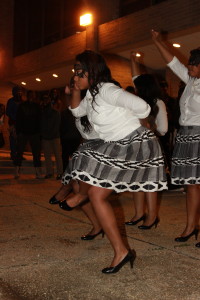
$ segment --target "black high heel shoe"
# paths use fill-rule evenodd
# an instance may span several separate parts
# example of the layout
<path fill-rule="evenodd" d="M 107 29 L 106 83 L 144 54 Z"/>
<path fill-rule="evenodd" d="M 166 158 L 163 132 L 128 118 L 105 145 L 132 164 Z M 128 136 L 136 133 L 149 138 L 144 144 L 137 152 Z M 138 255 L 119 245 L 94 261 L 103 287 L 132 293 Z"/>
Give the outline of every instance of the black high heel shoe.
<path fill-rule="evenodd" d="M 64 201 L 63 201 L 59 203 L 59 207 L 64 210 L 70 211 L 74 209 L 76 207 L 70 207 L 67 203 L 65 199 Z"/>
<path fill-rule="evenodd" d="M 135 221 L 129 221 L 125 222 L 125 225 L 133 226 L 138 224 L 140 222 L 144 220 L 146 216 L 145 213 L 143 216 Z"/>
<path fill-rule="evenodd" d="M 155 227 L 156 228 L 159 222 L 160 221 L 158 217 L 156 217 L 155 221 L 150 225 L 146 226 L 148 225 L 142 225 L 138 226 L 139 229 L 146 230 L 151 229 L 154 225 Z"/>
<path fill-rule="evenodd" d="M 102 239 L 104 236 L 104 231 L 101 229 L 98 233 L 93 235 L 89 234 L 85 235 L 81 237 L 81 240 L 92 240 L 99 235 L 102 234 Z"/>
<path fill-rule="evenodd" d="M 59 203 L 60 208 L 62 208 L 64 210 L 70 211 L 77 207 L 82 205 L 86 203 L 87 201 L 88 203 L 88 198 L 86 198 L 86 199 L 82 201 L 77 205 L 73 207 L 72 207 L 67 204 L 66 200 L 63 201 Z"/>
<path fill-rule="evenodd" d="M 198 235 L 199 231 L 196 227 L 189 235 L 185 236 L 181 237 L 183 236 L 175 238 L 175 241 L 178 242 L 185 242 L 191 237 L 194 235 L 195 235 L 195 239 L 197 240 Z"/>
<path fill-rule="evenodd" d="M 195 246 L 199 248 L 200 248 L 200 242 L 198 242 Z"/>
<path fill-rule="evenodd" d="M 56 199 L 55 194 L 54 196 L 50 198 L 49 203 L 52 204 L 59 204 L 60 202 L 60 201 Z"/>
<path fill-rule="evenodd" d="M 130 249 L 129 251 L 122 261 L 117 265 L 113 267 L 104 268 L 102 271 L 102 273 L 106 274 L 110 274 L 117 273 L 126 263 L 130 262 L 131 269 L 132 267 L 133 269 L 133 264 L 135 257 Z"/>

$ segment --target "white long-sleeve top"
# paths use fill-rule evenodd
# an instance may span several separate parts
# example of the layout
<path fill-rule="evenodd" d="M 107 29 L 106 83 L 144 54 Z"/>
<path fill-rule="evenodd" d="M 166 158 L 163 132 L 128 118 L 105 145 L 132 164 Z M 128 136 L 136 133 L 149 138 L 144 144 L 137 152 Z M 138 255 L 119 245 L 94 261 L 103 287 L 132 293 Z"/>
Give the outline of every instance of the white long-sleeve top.
<path fill-rule="evenodd" d="M 158 133 L 162 136 L 164 136 L 168 130 L 168 120 L 166 106 L 164 102 L 162 100 L 158 99 L 156 105 L 157 103 L 158 109 L 158 113 L 157 113 L 155 121 L 156 125 L 156 129 Z"/>
<path fill-rule="evenodd" d="M 75 124 L 81 135 L 83 139 L 87 140 L 94 139 L 98 139 L 99 137 L 99 136 L 92 127 L 91 127 L 90 131 L 84 131 L 84 127 L 81 123 L 81 119 L 80 118 L 76 118 L 75 123 Z"/>
<path fill-rule="evenodd" d="M 188 70 L 175 56 L 173 59 L 168 65 L 173 72 L 186 84 L 186 86 L 182 95 L 180 99 L 180 110 L 181 114 L 179 120 L 180 125 L 183 126 L 200 126 L 200 78 L 194 78 L 189 76 L 188 74 Z"/>
<path fill-rule="evenodd" d="M 71 109 L 72 113 L 75 117 L 80 117 L 86 115 L 88 116 L 88 119 L 91 125 L 99 136 L 99 138 L 108 141 L 116 141 L 122 139 L 133 131 L 141 126 L 139 118 L 140 119 L 146 118 L 149 114 L 151 109 L 149 105 L 142 99 L 128 92 L 112 83 L 103 83 L 99 89 L 99 93 L 95 97 L 95 102 L 92 103 L 92 96 L 88 89 L 84 99 L 80 103 L 78 107 Z"/>

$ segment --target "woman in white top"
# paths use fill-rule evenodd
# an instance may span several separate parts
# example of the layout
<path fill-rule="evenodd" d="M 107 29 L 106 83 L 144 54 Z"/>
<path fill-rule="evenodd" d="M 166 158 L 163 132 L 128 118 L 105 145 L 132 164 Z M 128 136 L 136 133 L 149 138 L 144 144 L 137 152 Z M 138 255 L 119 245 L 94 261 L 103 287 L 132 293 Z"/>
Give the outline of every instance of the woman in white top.
<path fill-rule="evenodd" d="M 74 178 L 80 180 L 80 190 L 79 194 L 73 195 L 66 200 L 66 204 L 70 210 L 77 206 L 88 197 L 90 200 L 98 219 L 114 250 L 114 257 L 109 267 L 102 270 L 103 273 L 109 274 L 118 272 L 125 263 L 130 262 L 133 267 L 134 254 L 125 245 L 117 225 L 116 218 L 111 205 L 107 199 L 113 190 L 117 192 L 130 191 L 136 190 L 151 191 L 161 190 L 166 188 L 166 179 L 164 169 L 164 163 L 160 147 L 154 134 L 146 128 L 141 126 L 140 119 L 145 118 L 150 114 L 150 107 L 145 101 L 138 97 L 129 93 L 112 83 L 111 73 L 102 56 L 92 51 L 87 50 L 77 56 L 74 68 L 75 72 L 74 80 L 75 84 L 72 95 L 71 104 L 71 111 L 75 117 L 81 117 L 87 115 L 89 122 L 101 140 L 96 140 L 86 145 L 82 145 L 72 159 L 73 167 L 71 172 L 67 170 L 63 177 L 63 183 L 67 183 Z M 80 91 L 88 88 L 85 98 L 81 101 Z"/>
<path fill-rule="evenodd" d="M 170 68 L 186 85 L 183 93 L 180 99 L 180 108 L 181 114 L 179 119 L 180 129 L 177 135 L 172 159 L 171 180 L 173 184 L 182 185 L 186 185 L 187 189 L 186 196 L 187 218 L 186 226 L 181 236 L 175 238 L 175 241 L 180 242 L 184 242 L 194 235 L 197 240 L 198 232 L 198 214 L 200 206 L 200 150 L 199 152 L 200 146 L 200 48 L 195 49 L 190 52 L 190 56 L 187 69 L 169 50 L 167 46 L 161 41 L 160 34 L 156 31 L 152 30 L 151 32 L 153 41 Z M 196 247 L 200 247 L 200 243 L 198 243 Z"/>
<path fill-rule="evenodd" d="M 158 135 L 161 136 L 165 135 L 168 129 L 168 124 L 167 113 L 165 103 L 158 98 L 161 96 L 161 90 L 159 85 L 157 81 L 153 75 L 149 74 L 141 74 L 140 69 L 140 58 L 138 58 L 134 52 L 131 52 L 131 67 L 134 85 L 136 94 L 143 99 L 149 104 L 151 108 L 151 112 L 147 119 L 145 120 L 146 124 L 142 121 L 144 125 L 148 126 L 152 130 Z M 157 191 L 153 192 L 145 192 L 141 191 L 133 194 L 133 198 L 135 211 L 135 214 L 131 220 L 125 223 L 126 225 L 133 226 L 137 225 L 139 222 L 143 221 L 142 225 L 137 227 L 144 230 L 151 229 L 155 224 L 155 228 L 159 222 L 158 213 L 158 208 Z M 145 212 L 145 202 L 147 205 L 147 212 Z"/>

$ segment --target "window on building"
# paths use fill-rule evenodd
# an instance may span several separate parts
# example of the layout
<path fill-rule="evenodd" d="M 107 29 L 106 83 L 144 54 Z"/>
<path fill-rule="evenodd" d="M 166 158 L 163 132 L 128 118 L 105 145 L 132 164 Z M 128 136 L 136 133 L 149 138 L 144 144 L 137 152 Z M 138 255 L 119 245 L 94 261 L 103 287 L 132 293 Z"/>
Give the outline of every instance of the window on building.
<path fill-rule="evenodd" d="M 149 7 L 153 5 L 163 2 L 168 0 L 121 0 L 120 3 L 120 15 L 121 17 L 135 12 Z"/>

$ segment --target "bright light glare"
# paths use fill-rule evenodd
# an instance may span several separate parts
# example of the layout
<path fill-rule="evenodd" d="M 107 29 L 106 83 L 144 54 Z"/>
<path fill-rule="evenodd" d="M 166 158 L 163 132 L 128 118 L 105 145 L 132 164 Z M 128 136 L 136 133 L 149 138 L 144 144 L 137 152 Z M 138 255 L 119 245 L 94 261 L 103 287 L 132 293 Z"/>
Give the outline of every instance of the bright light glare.
<path fill-rule="evenodd" d="M 173 46 L 177 48 L 180 48 L 182 46 L 180 44 L 174 43 Z"/>
<path fill-rule="evenodd" d="M 22 85 L 26 85 L 26 82 L 21 82 Z"/>
<path fill-rule="evenodd" d="M 80 26 L 87 26 L 91 24 L 92 24 L 92 14 L 91 13 L 87 13 L 87 14 L 80 16 Z"/>
<path fill-rule="evenodd" d="M 58 75 L 57 74 L 53 74 L 53 77 L 58 77 Z"/>
<path fill-rule="evenodd" d="M 137 58 L 138 57 L 141 57 L 141 54 L 140 53 L 136 53 Z"/>
<path fill-rule="evenodd" d="M 41 81 L 41 79 L 40 78 L 36 78 L 36 81 Z"/>

